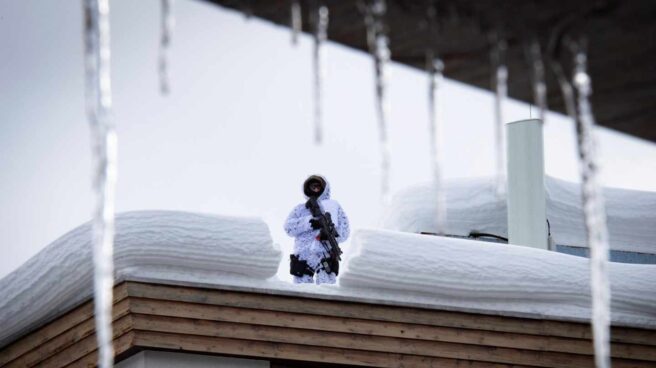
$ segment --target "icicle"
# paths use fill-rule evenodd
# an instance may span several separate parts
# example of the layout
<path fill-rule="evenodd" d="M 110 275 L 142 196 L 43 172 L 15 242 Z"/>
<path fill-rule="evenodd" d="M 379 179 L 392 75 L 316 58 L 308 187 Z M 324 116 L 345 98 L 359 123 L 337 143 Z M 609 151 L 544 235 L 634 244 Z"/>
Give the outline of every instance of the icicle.
<path fill-rule="evenodd" d="M 534 99 L 535 103 L 539 110 L 539 118 L 544 124 L 547 107 L 547 100 L 546 93 L 547 89 L 545 81 L 545 69 L 539 42 L 535 40 L 531 43 L 529 51 L 533 72 L 533 76 L 532 81 L 533 85 Z"/>
<path fill-rule="evenodd" d="M 297 46 L 298 41 L 298 37 L 301 31 L 302 27 L 302 18 L 301 5 L 299 0 L 293 0 L 291 4 L 291 18 L 292 40 L 292 44 Z"/>
<path fill-rule="evenodd" d="M 92 133 L 92 145 L 95 169 L 94 174 L 94 188 L 97 199 L 93 219 L 94 298 L 96 335 L 98 346 L 98 365 L 102 368 L 107 368 L 113 366 L 112 325 L 113 274 L 114 203 L 116 168 L 116 134 L 110 117 L 111 103 L 109 0 L 84 0 L 85 32 L 86 92 L 87 111 Z"/>
<path fill-rule="evenodd" d="M 391 54 L 389 47 L 389 42 L 386 32 L 384 20 L 386 12 L 386 5 L 385 0 L 371 0 L 364 9 L 365 17 L 365 23 L 367 30 L 367 38 L 369 49 L 373 57 L 375 76 L 376 104 L 380 136 L 381 154 L 381 192 L 384 201 L 389 201 L 389 196 L 390 158 L 387 127 L 387 118 L 389 114 L 389 107 L 387 99 L 386 87 L 387 81 L 387 69 Z"/>
<path fill-rule="evenodd" d="M 442 114 L 442 100 L 440 93 L 443 77 L 444 63 L 435 53 L 437 29 L 437 12 L 436 1 L 430 1 L 427 11 L 428 31 L 429 47 L 426 54 L 427 58 L 426 63 L 429 79 L 428 107 L 429 121 L 430 143 L 430 161 L 432 166 L 433 182 L 435 194 L 435 205 L 436 207 L 435 216 L 436 234 L 446 234 L 446 197 L 443 186 L 442 179 L 442 157 L 441 153 L 442 141 L 442 127 L 443 123 Z"/>
<path fill-rule="evenodd" d="M 168 67 L 168 60 L 169 50 L 171 42 L 171 38 L 175 22 L 172 10 L 173 0 L 161 0 L 161 33 L 159 59 L 159 68 L 160 90 L 163 95 L 167 95 L 170 91 Z"/>
<path fill-rule="evenodd" d="M 253 15 L 252 0 L 241 0 L 243 1 L 239 2 L 241 10 L 244 16 L 244 20 L 246 21 L 250 21 Z"/>
<path fill-rule="evenodd" d="M 557 79 L 562 92 L 566 111 L 575 126 L 577 126 L 576 103 L 575 101 L 573 89 L 564 72 L 561 65 L 557 61 L 552 61 L 551 64 L 554 73 Z"/>
<path fill-rule="evenodd" d="M 324 73 L 322 59 L 323 54 L 322 50 L 322 46 L 327 38 L 327 31 L 329 19 L 329 11 L 327 7 L 322 5 L 317 8 L 314 21 L 314 40 L 313 61 L 314 83 L 314 111 L 315 133 L 315 144 L 321 144 L 322 140 L 322 82 Z"/>
<path fill-rule="evenodd" d="M 434 184 L 436 196 L 436 234 L 445 234 L 446 216 L 446 200 L 443 186 L 442 185 L 442 175 L 441 171 L 442 167 L 441 152 L 442 122 L 441 111 L 442 101 L 439 93 L 443 80 L 443 73 L 444 65 L 442 60 L 438 57 L 434 57 L 433 53 L 429 51 L 427 54 L 427 64 L 429 75 L 429 92 L 428 96 L 429 110 L 430 150 Z"/>
<path fill-rule="evenodd" d="M 575 54 L 573 83 L 577 91 L 578 118 L 577 122 L 578 144 L 581 165 L 582 187 L 582 196 L 588 245 L 590 252 L 592 303 L 592 323 L 594 342 L 596 367 L 601 368 L 610 367 L 610 289 L 608 273 L 608 261 L 609 249 L 604 200 L 598 176 L 598 163 L 596 142 L 594 134 L 595 123 L 589 99 L 592 92 L 590 78 L 586 71 L 587 57 L 584 51 L 580 50 Z"/>
<path fill-rule="evenodd" d="M 496 188 L 497 196 L 502 198 L 505 194 L 506 188 L 506 165 L 505 126 L 503 118 L 503 107 L 507 98 L 507 84 L 508 72 L 505 63 L 505 54 L 507 47 L 505 40 L 497 40 L 493 47 L 491 57 L 494 70 L 493 89 L 495 92 L 495 123 L 496 175 L 497 181 Z"/>

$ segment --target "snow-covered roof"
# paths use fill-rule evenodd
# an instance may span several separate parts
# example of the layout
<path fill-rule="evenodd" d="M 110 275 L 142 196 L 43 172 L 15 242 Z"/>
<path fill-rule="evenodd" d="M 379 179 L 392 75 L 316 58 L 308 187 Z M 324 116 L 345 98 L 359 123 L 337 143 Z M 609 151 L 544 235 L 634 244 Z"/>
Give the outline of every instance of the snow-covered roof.
<path fill-rule="evenodd" d="M 445 183 L 447 210 L 447 223 L 446 230 L 447 234 L 466 236 L 472 231 L 484 232 L 507 237 L 507 216 L 506 199 L 496 196 L 495 178 L 482 178 L 450 180 Z M 604 188 L 610 244 L 611 249 L 625 251 L 656 254 L 656 193 L 615 188 Z M 583 247 L 587 246 L 581 202 L 580 185 L 547 176 L 545 180 L 547 204 L 547 218 L 550 224 L 552 236 L 556 244 Z M 383 228 L 413 233 L 428 232 L 436 232 L 435 215 L 435 196 L 432 184 L 428 183 L 407 188 L 397 193 L 383 218 Z"/>
<path fill-rule="evenodd" d="M 362 230 L 355 232 L 351 247 L 344 256 L 347 261 L 341 275 L 339 285 L 294 285 L 274 277 L 282 256 L 277 246 L 273 244 L 267 226 L 260 220 L 167 211 L 128 212 L 117 216 L 117 234 L 115 244 L 115 266 L 117 282 L 128 280 L 317 298 L 502 315 L 577 321 L 587 321 L 590 315 L 589 303 L 588 262 L 583 258 L 529 248 L 468 240 L 410 234 L 385 230 Z M 61 237 L 0 282 L 0 346 L 89 299 L 92 294 L 91 225 L 86 223 Z M 613 298 L 612 322 L 619 325 L 656 328 L 656 265 L 612 264 L 610 268 Z"/>
<path fill-rule="evenodd" d="M 173 211 L 139 211 L 120 214 L 116 216 L 116 233 L 114 249 L 115 271 L 117 280 L 129 279 L 136 275 L 152 275 L 166 279 L 183 278 L 187 279 L 218 282 L 228 275 L 247 277 L 252 280 L 262 280 L 273 276 L 277 271 L 282 252 L 273 244 L 267 225 L 259 219 L 220 216 Z M 86 223 L 74 229 L 53 242 L 0 282 L 0 347 L 11 338 L 74 307 L 92 296 L 92 223 Z"/>
<path fill-rule="evenodd" d="M 356 253 L 349 262 L 348 271 L 342 277 L 340 285 L 360 289 L 377 289 L 379 294 L 388 293 L 398 300 L 418 300 L 459 310 L 480 311 L 511 315 L 572 320 L 588 320 L 590 316 L 590 292 L 589 261 L 584 258 L 528 247 L 461 239 L 404 233 L 385 230 L 363 230 L 355 234 Z M 609 263 L 612 300 L 611 312 L 613 323 L 656 328 L 656 265 Z"/>

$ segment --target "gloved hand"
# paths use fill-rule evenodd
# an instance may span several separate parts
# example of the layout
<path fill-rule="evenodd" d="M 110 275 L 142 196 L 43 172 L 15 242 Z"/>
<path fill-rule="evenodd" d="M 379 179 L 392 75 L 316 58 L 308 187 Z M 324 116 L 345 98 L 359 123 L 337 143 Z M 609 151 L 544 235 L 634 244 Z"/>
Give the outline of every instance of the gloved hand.
<path fill-rule="evenodd" d="M 313 230 L 317 230 L 321 228 L 320 221 L 317 219 L 313 219 L 315 218 L 309 220 L 309 221 Z"/>

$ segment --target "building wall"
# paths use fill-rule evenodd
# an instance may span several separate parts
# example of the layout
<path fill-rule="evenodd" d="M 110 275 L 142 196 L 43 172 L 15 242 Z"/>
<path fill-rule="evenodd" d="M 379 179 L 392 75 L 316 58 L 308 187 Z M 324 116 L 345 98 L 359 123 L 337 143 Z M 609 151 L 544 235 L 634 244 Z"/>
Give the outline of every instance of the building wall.
<path fill-rule="evenodd" d="M 610 250 L 610 255 L 609 260 L 612 262 L 641 264 L 656 264 L 656 254 L 641 253 L 635 252 L 615 250 Z M 578 256 L 589 258 L 589 249 L 586 247 L 579 247 L 563 245 L 557 245 L 556 248 L 557 252 Z"/>
<path fill-rule="evenodd" d="M 270 368 L 270 362 L 263 360 L 243 359 L 215 356 L 196 354 L 177 353 L 158 351 L 150 351 L 146 350 L 138 353 L 123 361 L 116 364 L 115 368 L 213 368 Z"/>

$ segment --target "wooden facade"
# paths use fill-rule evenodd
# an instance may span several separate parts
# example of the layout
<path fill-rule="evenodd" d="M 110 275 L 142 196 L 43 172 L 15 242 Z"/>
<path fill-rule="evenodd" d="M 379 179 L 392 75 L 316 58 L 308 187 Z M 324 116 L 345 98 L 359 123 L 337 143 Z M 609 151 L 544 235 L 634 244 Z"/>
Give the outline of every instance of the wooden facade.
<path fill-rule="evenodd" d="M 143 283 L 127 281 L 116 286 L 114 298 L 114 342 L 117 362 L 145 349 L 153 349 L 270 360 L 273 367 L 363 366 L 382 367 L 594 367 L 589 324 L 490 315 L 318 299 L 313 298 Z M 97 358 L 92 305 L 89 301 L 27 335 L 0 349 L 0 367 L 94 367 Z M 621 327 L 612 327 L 612 354 L 614 367 L 656 367 L 656 330 Z"/>

